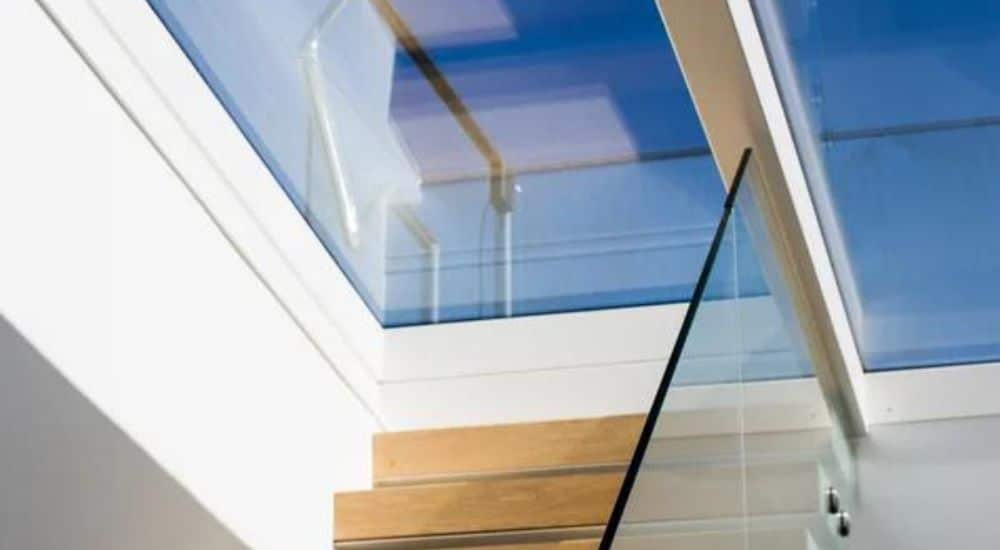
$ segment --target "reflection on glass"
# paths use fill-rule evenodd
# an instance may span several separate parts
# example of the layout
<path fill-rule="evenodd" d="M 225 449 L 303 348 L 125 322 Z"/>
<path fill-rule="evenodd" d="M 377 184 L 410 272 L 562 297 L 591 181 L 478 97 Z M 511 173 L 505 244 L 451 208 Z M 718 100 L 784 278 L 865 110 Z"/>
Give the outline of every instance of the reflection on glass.
<path fill-rule="evenodd" d="M 392 326 L 687 301 L 711 235 L 722 190 L 701 129 L 654 3 L 607 0 L 434 0 L 298 0 L 279 2 L 149 0 L 326 248 L 385 326 Z"/>
<path fill-rule="evenodd" d="M 759 216 L 753 193 L 754 166 L 747 155 L 727 207 L 659 391 L 604 542 L 616 550 L 674 547 L 735 548 L 817 547 L 841 548 L 845 540 L 836 534 L 836 516 L 825 507 L 822 496 L 832 488 L 840 496 L 845 508 L 853 503 L 853 468 L 851 455 L 836 419 L 831 415 L 814 378 L 781 383 L 756 381 L 776 364 L 808 376 L 813 372 L 763 220 Z"/>
<path fill-rule="evenodd" d="M 990 0 L 971 0 L 945 5 L 928 1 L 868 1 L 758 0 L 753 1 L 807 175 L 865 366 L 872 371 L 1000 360 L 1000 215 L 1000 184 L 1000 69 L 1000 3 Z"/>

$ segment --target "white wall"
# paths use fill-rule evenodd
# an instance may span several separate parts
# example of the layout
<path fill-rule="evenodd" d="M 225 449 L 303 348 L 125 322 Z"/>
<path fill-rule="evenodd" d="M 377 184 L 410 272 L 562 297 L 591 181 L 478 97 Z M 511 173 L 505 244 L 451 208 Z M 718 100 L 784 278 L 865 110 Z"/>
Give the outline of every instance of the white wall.
<path fill-rule="evenodd" d="M 981 417 L 914 423 L 872 426 L 868 436 L 858 441 L 856 450 L 859 492 L 859 501 L 853 513 L 854 527 L 849 547 L 860 549 L 876 549 L 937 550 L 943 548 L 996 548 L 1000 535 L 1000 522 L 996 521 L 997 498 L 1000 482 L 1000 416 Z"/>
<path fill-rule="evenodd" d="M 0 98 L 0 149 L 3 153 L 3 178 L 0 182 L 0 311 L 74 386 L 238 538 L 253 548 L 328 548 L 332 537 L 331 496 L 335 490 L 365 487 L 370 480 L 369 438 L 377 423 L 215 225 L 177 175 L 120 108 L 37 5 L 27 0 L 0 3 L 0 58 L 5 76 Z M 123 536 L 92 548 L 135 548 L 136 539 Z M 4 416 L 5 434 L 27 419 Z M 88 487 L 88 473 L 81 472 L 76 481 Z M 129 483 L 159 483 L 155 474 L 152 480 L 130 479 Z M 90 501 L 105 498 L 96 485 Z M 81 502 L 78 519 L 86 522 L 86 509 Z M 64 544 L 82 548 L 79 541 L 65 540 Z"/>
<path fill-rule="evenodd" d="M 78 391 L 7 322 L 0 317 L 0 440 L 3 450 L 0 463 L 0 548 L 45 550 L 66 547 L 112 549 L 179 550 L 206 548 L 220 550 L 247 548 L 118 427 Z"/>
<path fill-rule="evenodd" d="M 510 422 L 623 414 L 646 413 L 663 375 L 688 306 L 684 303 L 438 325 L 428 325 L 386 330 L 383 377 L 380 381 L 383 417 L 392 429 Z M 776 302 L 771 296 L 742 299 L 738 305 L 731 302 L 704 302 L 686 344 L 683 364 L 672 383 L 680 386 L 721 384 L 741 379 L 751 381 L 809 378 L 813 370 L 792 345 Z"/>
<path fill-rule="evenodd" d="M 433 325 L 386 329 L 383 374 L 379 384 L 383 416 L 390 429 L 413 429 L 459 425 L 488 424 L 646 412 L 662 376 L 663 369 L 687 307 L 683 304 Z"/>

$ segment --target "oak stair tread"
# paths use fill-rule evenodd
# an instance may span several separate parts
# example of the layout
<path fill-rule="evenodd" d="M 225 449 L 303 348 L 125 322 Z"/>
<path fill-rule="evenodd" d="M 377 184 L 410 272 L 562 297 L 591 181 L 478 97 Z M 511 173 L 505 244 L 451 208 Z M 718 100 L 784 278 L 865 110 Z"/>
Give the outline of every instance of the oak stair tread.
<path fill-rule="evenodd" d="M 335 547 L 349 549 L 585 550 L 596 549 L 614 504 L 645 419 L 637 415 L 573 420 L 426 430 L 377 434 L 373 439 L 373 490 L 337 494 L 334 499 Z M 686 533 L 676 531 L 678 525 L 738 521 L 746 511 L 757 519 L 772 516 L 817 517 L 820 505 L 818 496 L 829 481 L 828 471 L 840 469 L 825 457 L 831 448 L 829 430 L 773 431 L 741 435 L 730 430 L 729 412 L 712 411 L 707 414 L 685 414 L 663 419 L 648 449 L 643 471 L 633 490 L 626 519 L 638 525 L 642 536 L 616 538 L 616 550 L 676 549 L 689 550 L 739 548 L 733 529 Z M 798 527 L 778 532 L 755 534 L 753 538 L 772 548 L 808 548 L 809 529 Z M 710 426 L 706 434 L 698 434 L 699 426 Z"/>
<path fill-rule="evenodd" d="M 608 519 L 623 478 L 623 473 L 565 475 L 519 479 L 488 480 L 400 487 L 379 488 L 369 491 L 338 494 L 335 500 L 335 531 L 339 541 L 486 532 L 525 529 L 603 525 Z"/>
<path fill-rule="evenodd" d="M 338 494 L 335 500 L 335 527 L 338 540 L 382 539 L 500 531 L 605 525 L 620 488 L 624 472 L 611 473 L 575 474 L 378 488 L 368 491 Z M 752 515 L 807 513 L 817 512 L 820 505 L 818 497 L 826 483 L 826 475 L 819 464 L 791 463 L 694 467 L 683 468 L 651 467 L 644 470 L 633 489 L 630 502 L 633 511 L 627 518 L 632 521 L 688 521 L 741 516 L 744 512 L 744 486 L 746 482 L 747 504 Z"/>
<path fill-rule="evenodd" d="M 624 470 L 630 461 L 645 418 L 637 415 L 590 419 L 442 429 L 377 434 L 373 440 L 373 478 L 376 487 L 563 473 L 592 473 Z M 801 430 L 752 434 L 716 433 L 709 435 L 687 435 L 691 425 L 713 422 L 717 412 L 698 415 L 680 415 L 685 428 L 670 430 L 670 425 L 679 423 L 677 414 L 663 419 L 649 446 L 647 460 L 681 464 L 688 463 L 731 462 L 745 458 L 751 462 L 777 456 L 783 459 L 813 460 L 818 454 L 831 452 L 830 430 Z"/>
<path fill-rule="evenodd" d="M 375 434 L 373 446 L 373 461 L 374 479 L 377 486 L 407 482 L 446 479 L 450 476 L 488 475 L 515 472 L 522 473 L 557 469 L 613 466 L 624 466 L 630 460 L 644 422 L 644 416 L 630 415 L 589 419 L 441 429 Z"/>

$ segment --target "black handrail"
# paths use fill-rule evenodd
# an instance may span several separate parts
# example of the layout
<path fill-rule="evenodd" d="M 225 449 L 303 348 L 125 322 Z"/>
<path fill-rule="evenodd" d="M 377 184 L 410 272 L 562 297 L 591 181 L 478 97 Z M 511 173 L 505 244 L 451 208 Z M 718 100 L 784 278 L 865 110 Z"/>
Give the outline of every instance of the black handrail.
<path fill-rule="evenodd" d="M 751 156 L 751 149 L 747 148 L 742 153 L 738 168 L 724 204 L 722 215 L 702 270 L 697 281 L 691 301 L 687 310 L 660 384 L 654 397 L 649 414 L 646 419 L 634 453 L 624 479 L 599 547 L 600 550 L 610 550 L 654 430 L 657 421 L 699 307 L 702 300 L 735 203 L 735 200 Z"/>

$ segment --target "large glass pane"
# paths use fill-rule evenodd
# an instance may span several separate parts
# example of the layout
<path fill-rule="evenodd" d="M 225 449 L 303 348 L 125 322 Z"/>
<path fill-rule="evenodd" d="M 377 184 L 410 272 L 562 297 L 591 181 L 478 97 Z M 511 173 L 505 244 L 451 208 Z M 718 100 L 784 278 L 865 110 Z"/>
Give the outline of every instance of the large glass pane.
<path fill-rule="evenodd" d="M 511 231 L 513 315 L 519 315 L 687 301 L 711 236 L 713 207 L 723 199 L 711 157 L 692 157 L 590 167 L 571 170 L 520 175 Z M 489 185 L 482 179 L 424 186 L 421 202 L 413 209 L 438 240 L 441 248 L 440 316 L 446 320 L 478 319 L 504 315 L 504 289 L 501 283 L 505 260 L 501 221 L 490 203 Z M 400 220 L 390 221 L 389 246 L 389 325 L 416 324 L 428 318 L 424 290 L 429 280 L 429 266 L 410 230 Z"/>
<path fill-rule="evenodd" d="M 945 4 L 931 1 L 795 0 L 754 0 L 755 9 L 792 126 L 865 366 L 877 370 L 1000 361 L 1000 215 L 1000 62 L 1000 3 L 990 0 L 973 0 Z"/>
<path fill-rule="evenodd" d="M 610 0 L 434 0 L 298 0 L 279 2 L 149 0 L 312 228 L 384 325 L 392 326 L 687 301 L 711 235 L 722 190 L 699 123 L 654 3 Z"/>
<path fill-rule="evenodd" d="M 849 447 L 814 378 L 780 382 L 750 381 L 775 363 L 810 377 L 813 371 L 772 251 L 771 241 L 753 198 L 754 166 L 745 158 L 741 181 L 734 186 L 683 328 L 673 352 L 605 540 L 606 547 L 620 549 L 691 547 L 704 548 L 840 548 L 846 540 L 838 533 L 839 511 L 852 503 L 854 477 Z M 830 509 L 829 498 L 837 500 L 837 510 Z"/>

